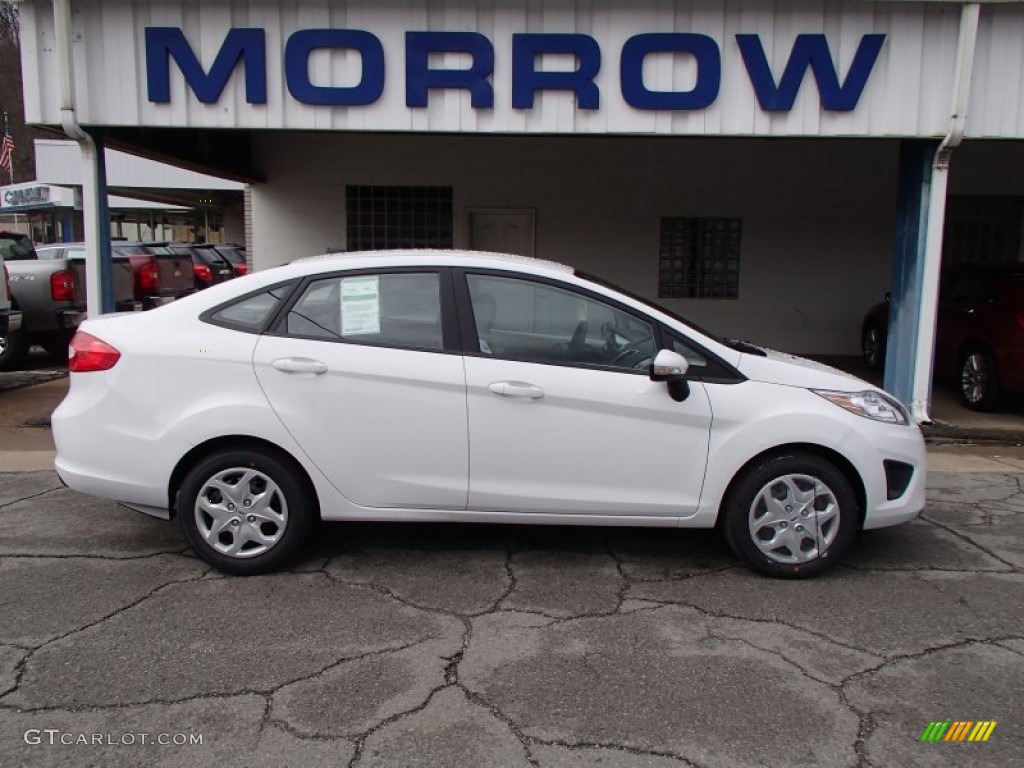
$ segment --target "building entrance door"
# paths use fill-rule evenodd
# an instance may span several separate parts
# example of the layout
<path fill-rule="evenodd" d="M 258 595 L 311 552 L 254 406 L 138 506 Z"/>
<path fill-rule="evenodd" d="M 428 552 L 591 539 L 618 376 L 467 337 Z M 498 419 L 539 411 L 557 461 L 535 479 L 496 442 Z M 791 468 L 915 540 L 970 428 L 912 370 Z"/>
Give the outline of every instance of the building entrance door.
<path fill-rule="evenodd" d="M 512 254 L 530 257 L 534 256 L 535 220 L 534 209 L 470 209 L 469 214 L 469 247 L 474 250 Z"/>

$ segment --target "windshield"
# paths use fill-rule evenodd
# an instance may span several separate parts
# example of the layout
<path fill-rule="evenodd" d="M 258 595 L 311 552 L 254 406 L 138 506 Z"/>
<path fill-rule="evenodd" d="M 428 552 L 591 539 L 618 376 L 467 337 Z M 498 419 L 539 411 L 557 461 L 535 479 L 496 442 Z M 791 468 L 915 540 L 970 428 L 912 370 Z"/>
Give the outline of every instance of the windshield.
<path fill-rule="evenodd" d="M 648 299 L 601 278 L 579 270 L 574 270 L 575 276 L 588 281 L 616 291 L 655 310 L 667 315 L 675 320 L 717 342 L 740 352 L 750 353 L 760 356 L 767 356 L 764 349 L 749 342 L 722 337 L 704 328 L 673 311 Z"/>
<path fill-rule="evenodd" d="M 731 346 L 728 339 L 723 338 L 712 332 L 685 318 L 673 311 L 648 299 L 601 278 L 582 271 L 576 270 L 574 274 L 578 277 L 616 291 L 655 310 L 667 315 L 690 328 L 717 342 Z"/>

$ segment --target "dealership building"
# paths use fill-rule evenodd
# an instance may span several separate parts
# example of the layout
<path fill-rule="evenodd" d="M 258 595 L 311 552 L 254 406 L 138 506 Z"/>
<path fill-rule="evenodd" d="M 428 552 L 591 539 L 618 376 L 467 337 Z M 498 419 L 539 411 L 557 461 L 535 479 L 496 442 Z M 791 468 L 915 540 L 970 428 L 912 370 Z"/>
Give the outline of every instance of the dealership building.
<path fill-rule="evenodd" d="M 564 262 L 657 301 L 715 332 L 798 353 L 858 354 L 863 315 L 891 290 L 891 331 L 885 383 L 926 421 L 940 264 L 1021 260 L 1024 187 L 1024 5 L 1017 3 L 700 0 L 482 0 L 313 0 L 287 3 L 247 0 L 23 0 L 19 6 L 28 122 L 61 127 L 82 145 L 85 201 L 101 199 L 104 145 L 245 183 L 245 234 L 254 269 L 263 269 L 323 251 L 405 247 L 460 248 L 505 251 Z"/>

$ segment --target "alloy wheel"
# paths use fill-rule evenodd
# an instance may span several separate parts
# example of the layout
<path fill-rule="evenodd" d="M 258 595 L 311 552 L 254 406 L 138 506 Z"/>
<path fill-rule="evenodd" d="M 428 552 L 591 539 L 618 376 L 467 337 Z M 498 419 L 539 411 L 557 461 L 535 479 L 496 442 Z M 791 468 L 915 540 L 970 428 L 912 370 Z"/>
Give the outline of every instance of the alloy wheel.
<path fill-rule="evenodd" d="M 966 402 L 973 404 L 979 404 L 985 397 L 989 382 L 989 371 L 988 362 L 984 354 L 979 351 L 973 351 L 965 358 L 961 372 L 961 390 Z"/>
<path fill-rule="evenodd" d="M 864 332 L 862 340 L 862 352 L 866 367 L 873 370 L 879 365 L 881 350 L 881 342 L 879 330 L 873 326 L 869 326 Z"/>

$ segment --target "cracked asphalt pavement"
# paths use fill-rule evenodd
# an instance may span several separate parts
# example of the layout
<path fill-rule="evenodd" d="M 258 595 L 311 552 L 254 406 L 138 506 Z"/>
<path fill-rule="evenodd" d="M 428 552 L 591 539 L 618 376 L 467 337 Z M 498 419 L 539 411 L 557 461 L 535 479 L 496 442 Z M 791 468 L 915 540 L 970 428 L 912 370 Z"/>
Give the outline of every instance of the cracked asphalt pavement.
<path fill-rule="evenodd" d="M 0 473 L 0 765 L 381 766 L 539 766 L 546 768 L 713 766 L 1024 766 L 1024 474 L 932 472 L 924 516 L 902 527 L 865 533 L 854 550 L 830 574 L 802 583 L 767 579 L 740 567 L 715 533 L 697 531 L 437 525 L 337 524 L 321 526 L 302 560 L 285 573 L 249 578 L 224 577 L 190 556 L 175 526 L 63 489 L 53 472 Z M 922 731 L 933 720 L 994 720 L 999 723 L 986 743 L 921 743 Z M 202 744 L 154 744 L 159 736 L 201 735 Z"/>

